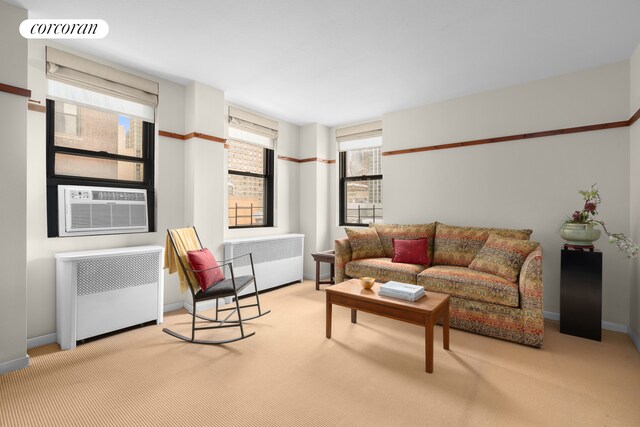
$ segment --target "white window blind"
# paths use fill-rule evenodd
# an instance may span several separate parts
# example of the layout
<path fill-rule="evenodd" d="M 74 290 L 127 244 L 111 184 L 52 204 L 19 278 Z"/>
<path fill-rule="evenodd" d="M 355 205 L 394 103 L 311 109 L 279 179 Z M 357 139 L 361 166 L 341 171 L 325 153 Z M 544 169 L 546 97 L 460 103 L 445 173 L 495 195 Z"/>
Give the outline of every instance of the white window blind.
<path fill-rule="evenodd" d="M 244 130 L 245 129 L 238 128 L 234 125 L 230 125 L 228 129 L 228 138 L 231 140 L 236 140 L 242 142 L 246 142 L 254 145 L 258 145 L 270 149 L 274 149 L 275 146 L 274 139 L 268 137 L 263 135 Z"/>
<path fill-rule="evenodd" d="M 47 75 L 49 79 L 76 86 L 95 92 L 147 105 L 155 108 L 158 103 L 158 97 L 159 87 L 158 83 L 84 58 L 47 46 L 46 50 L 47 68 Z"/>
<path fill-rule="evenodd" d="M 128 116 L 139 118 L 147 122 L 154 123 L 155 110 L 152 106 L 131 101 L 124 99 L 95 92 L 76 86 L 64 83 L 54 80 L 48 80 L 48 97 L 55 100 L 68 101 L 78 104 L 94 107 L 99 109 L 111 111 L 124 114 Z"/>
<path fill-rule="evenodd" d="M 246 132 L 257 134 L 275 140 L 278 136 L 278 122 L 256 114 L 231 106 L 229 106 L 228 115 L 229 119 L 229 123 L 231 126 Z"/>
<path fill-rule="evenodd" d="M 346 151 L 360 149 L 380 147 L 382 146 L 382 121 L 377 121 L 336 129 L 336 137 L 339 147 L 339 151 Z"/>

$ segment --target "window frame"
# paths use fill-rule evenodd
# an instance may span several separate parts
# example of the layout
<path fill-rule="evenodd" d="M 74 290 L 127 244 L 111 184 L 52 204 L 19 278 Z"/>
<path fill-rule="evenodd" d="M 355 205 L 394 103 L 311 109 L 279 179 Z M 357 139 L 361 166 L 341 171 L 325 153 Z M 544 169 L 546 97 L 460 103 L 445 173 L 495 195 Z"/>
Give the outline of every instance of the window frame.
<path fill-rule="evenodd" d="M 148 222 L 149 232 L 156 232 L 155 200 L 155 123 L 143 121 L 142 138 L 142 157 L 127 156 L 105 152 L 58 146 L 55 145 L 55 99 L 46 99 L 46 169 L 47 191 L 47 229 L 48 237 L 59 237 L 58 220 L 58 185 L 92 186 L 142 189 L 146 190 L 147 196 Z M 140 163 L 143 165 L 143 182 L 123 180 L 65 175 L 56 175 L 55 170 L 55 158 L 57 153 L 84 157 Z"/>
<path fill-rule="evenodd" d="M 347 223 L 346 220 L 348 216 L 346 211 L 347 207 L 346 199 L 347 195 L 347 184 L 350 182 L 378 180 L 382 182 L 383 178 L 383 174 L 356 176 L 349 177 L 346 172 L 347 166 L 346 158 L 347 152 L 352 150 L 348 150 L 339 152 L 339 226 L 368 227 L 369 224 L 357 223 Z"/>
<path fill-rule="evenodd" d="M 264 174 L 234 170 L 230 168 L 230 153 L 228 153 L 227 164 L 227 175 L 234 175 L 258 178 L 266 180 L 263 189 L 264 193 L 263 198 L 265 206 L 263 206 L 263 213 L 264 217 L 263 224 L 238 225 L 231 225 L 229 220 L 232 218 L 228 213 L 232 210 L 231 206 L 227 206 L 227 215 L 228 229 L 240 229 L 255 228 L 274 227 L 274 186 L 275 150 L 256 144 L 235 138 L 229 140 L 260 147 L 264 150 L 263 162 L 264 162 L 263 168 Z M 229 199 L 228 185 L 227 187 L 227 203 Z M 235 222 L 237 224 L 237 216 Z"/>

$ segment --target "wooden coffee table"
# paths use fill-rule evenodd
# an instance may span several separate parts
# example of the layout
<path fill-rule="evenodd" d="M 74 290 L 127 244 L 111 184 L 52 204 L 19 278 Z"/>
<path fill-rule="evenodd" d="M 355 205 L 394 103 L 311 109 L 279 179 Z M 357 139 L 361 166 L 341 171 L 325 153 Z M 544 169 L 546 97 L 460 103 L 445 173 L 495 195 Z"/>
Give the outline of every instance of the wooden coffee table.
<path fill-rule="evenodd" d="M 443 348 L 449 350 L 449 295 L 431 292 L 425 292 L 426 295 L 416 302 L 412 302 L 378 295 L 379 283 L 374 284 L 372 290 L 366 290 L 361 287 L 358 279 L 352 279 L 347 281 L 337 284 L 326 289 L 326 337 L 331 339 L 332 315 L 332 305 L 334 304 L 346 307 L 351 309 L 351 322 L 356 323 L 358 310 L 377 315 L 418 325 L 425 327 L 426 372 L 433 373 L 434 326 L 438 319 L 442 318 L 443 328 Z"/>

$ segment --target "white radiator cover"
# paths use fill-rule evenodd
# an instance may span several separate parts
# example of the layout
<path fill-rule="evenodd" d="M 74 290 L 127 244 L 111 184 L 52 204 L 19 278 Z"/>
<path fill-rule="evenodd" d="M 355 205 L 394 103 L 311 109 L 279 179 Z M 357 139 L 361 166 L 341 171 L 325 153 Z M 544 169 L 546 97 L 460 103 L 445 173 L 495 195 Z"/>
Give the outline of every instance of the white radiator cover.
<path fill-rule="evenodd" d="M 56 302 L 57 340 L 63 350 L 75 348 L 76 341 L 154 320 L 159 324 L 163 322 L 163 278 L 162 265 L 164 248 L 160 246 L 140 246 L 134 247 L 87 251 L 60 253 L 55 254 L 56 262 Z"/>
<path fill-rule="evenodd" d="M 303 264 L 304 234 L 286 234 L 253 238 L 231 239 L 224 241 L 224 258 L 229 259 L 252 252 L 257 282 L 259 291 L 294 282 L 303 280 Z M 251 274 L 251 267 L 248 256 L 233 261 L 233 269 L 235 277 Z M 254 292 L 253 284 L 242 291 L 239 295 L 243 295 Z M 226 268 L 225 277 L 230 277 L 228 268 Z"/>

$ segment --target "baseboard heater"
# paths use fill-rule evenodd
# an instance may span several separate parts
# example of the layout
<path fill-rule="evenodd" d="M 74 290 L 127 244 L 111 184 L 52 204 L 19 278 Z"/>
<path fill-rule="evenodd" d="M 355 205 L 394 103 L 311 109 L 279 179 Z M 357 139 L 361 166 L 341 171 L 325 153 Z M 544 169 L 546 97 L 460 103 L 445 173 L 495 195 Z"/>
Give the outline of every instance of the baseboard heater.
<path fill-rule="evenodd" d="M 228 259 L 252 253 L 258 286 L 258 290 L 263 290 L 294 282 L 303 280 L 303 264 L 304 234 L 285 234 L 253 238 L 231 239 L 224 241 L 224 258 Z M 234 275 L 238 276 L 251 274 L 251 268 L 249 257 L 242 257 L 234 261 L 233 265 Z M 244 295 L 254 291 L 253 286 L 249 286 L 238 295 Z M 229 271 L 224 272 L 228 278 Z"/>
<path fill-rule="evenodd" d="M 56 262 L 56 301 L 57 341 L 63 350 L 75 348 L 77 341 L 155 320 L 158 324 L 163 322 L 163 280 L 162 263 L 164 249 L 160 246 L 140 246 L 134 247 L 88 251 L 60 253 L 55 254 Z"/>

